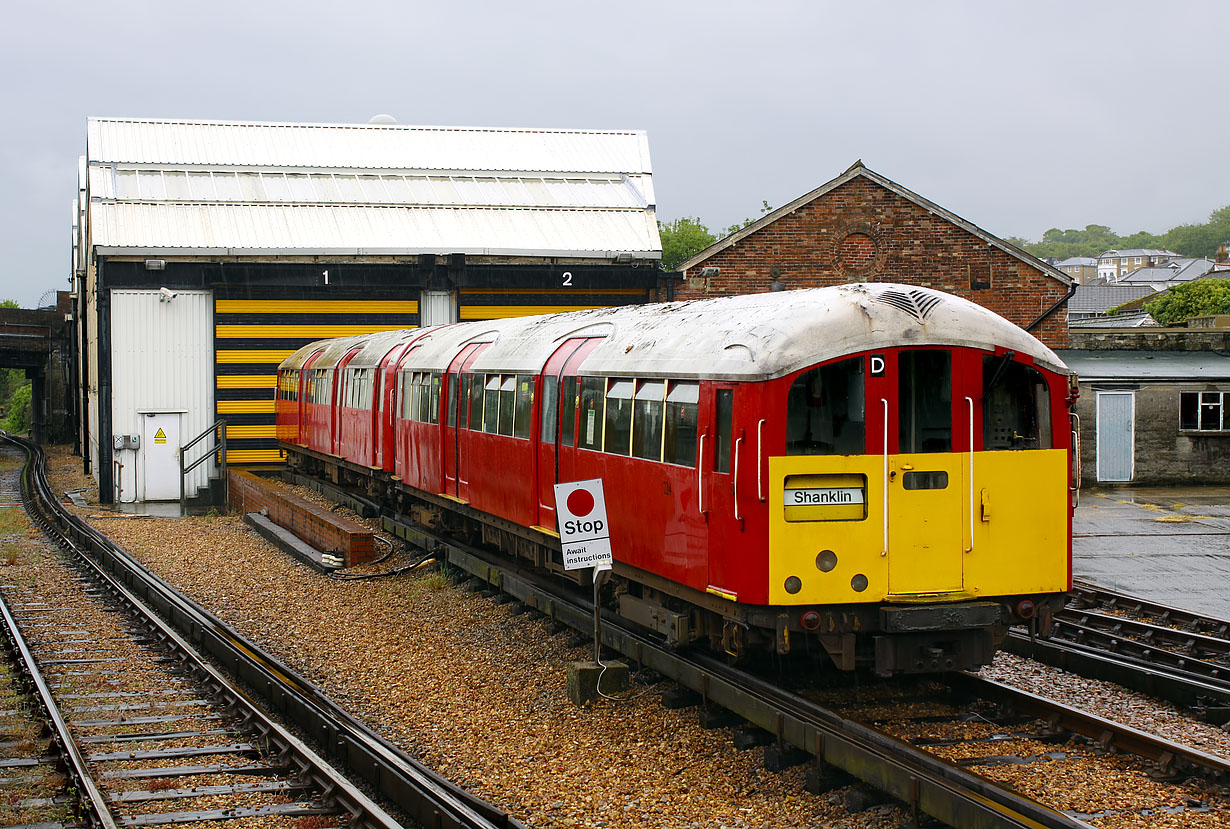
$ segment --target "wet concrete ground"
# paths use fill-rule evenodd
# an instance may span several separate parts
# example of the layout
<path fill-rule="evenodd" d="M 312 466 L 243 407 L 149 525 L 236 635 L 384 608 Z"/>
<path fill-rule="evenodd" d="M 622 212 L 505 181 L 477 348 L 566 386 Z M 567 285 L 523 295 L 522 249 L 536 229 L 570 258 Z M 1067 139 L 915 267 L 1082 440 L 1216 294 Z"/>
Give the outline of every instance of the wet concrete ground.
<path fill-rule="evenodd" d="M 1082 490 L 1080 504 L 1074 515 L 1073 567 L 1075 578 L 1165 604 L 1224 619 L 1230 619 L 1230 487 L 1159 487 L 1155 488 L 1099 488 Z"/>

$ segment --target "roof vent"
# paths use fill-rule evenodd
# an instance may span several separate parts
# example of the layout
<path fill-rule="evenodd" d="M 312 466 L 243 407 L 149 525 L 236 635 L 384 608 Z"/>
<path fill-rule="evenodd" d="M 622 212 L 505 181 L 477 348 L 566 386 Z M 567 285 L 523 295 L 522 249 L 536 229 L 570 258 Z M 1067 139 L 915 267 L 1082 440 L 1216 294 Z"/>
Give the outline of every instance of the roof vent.
<path fill-rule="evenodd" d="M 368 122 L 368 124 L 375 125 L 394 125 L 398 123 L 396 118 L 389 114 L 381 113 L 373 116 Z"/>
<path fill-rule="evenodd" d="M 941 296 L 917 290 L 900 291 L 896 290 L 886 290 L 877 297 L 875 301 L 890 305 L 912 316 L 920 323 L 924 323 L 932 311 L 942 300 Z"/>

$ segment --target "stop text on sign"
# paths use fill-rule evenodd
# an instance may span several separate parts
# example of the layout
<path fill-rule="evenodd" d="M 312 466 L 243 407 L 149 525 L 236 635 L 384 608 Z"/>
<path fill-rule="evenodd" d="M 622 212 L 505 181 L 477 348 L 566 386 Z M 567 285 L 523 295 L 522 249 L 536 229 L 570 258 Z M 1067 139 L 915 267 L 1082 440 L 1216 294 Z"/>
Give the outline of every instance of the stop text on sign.
<path fill-rule="evenodd" d="M 573 570 L 585 567 L 608 566 L 612 565 L 612 554 L 609 536 L 609 527 L 601 479 L 558 484 L 554 486 L 558 524 L 565 570 Z"/>

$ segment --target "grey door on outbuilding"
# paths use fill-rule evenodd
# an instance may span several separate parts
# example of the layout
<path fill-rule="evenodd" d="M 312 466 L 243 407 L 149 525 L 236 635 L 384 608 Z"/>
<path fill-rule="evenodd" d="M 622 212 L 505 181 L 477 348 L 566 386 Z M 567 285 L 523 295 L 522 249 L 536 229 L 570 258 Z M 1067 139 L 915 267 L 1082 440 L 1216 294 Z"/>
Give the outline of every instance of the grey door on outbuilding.
<path fill-rule="evenodd" d="M 1097 391 L 1096 437 L 1096 458 L 1097 478 L 1099 482 L 1130 482 L 1133 478 L 1134 468 L 1134 391 Z"/>

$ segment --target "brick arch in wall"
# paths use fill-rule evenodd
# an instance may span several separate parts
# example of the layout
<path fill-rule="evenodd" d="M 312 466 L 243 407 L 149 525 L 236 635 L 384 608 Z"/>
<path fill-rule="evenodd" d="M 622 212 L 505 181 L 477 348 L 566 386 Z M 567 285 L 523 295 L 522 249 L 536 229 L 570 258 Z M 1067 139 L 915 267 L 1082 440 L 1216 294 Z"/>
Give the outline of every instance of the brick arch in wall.
<path fill-rule="evenodd" d="M 862 218 L 854 218 L 836 227 L 833 233 L 828 234 L 827 244 L 822 245 L 821 264 L 833 269 L 847 281 L 874 281 L 877 274 L 883 270 L 887 253 L 891 227 Z"/>

